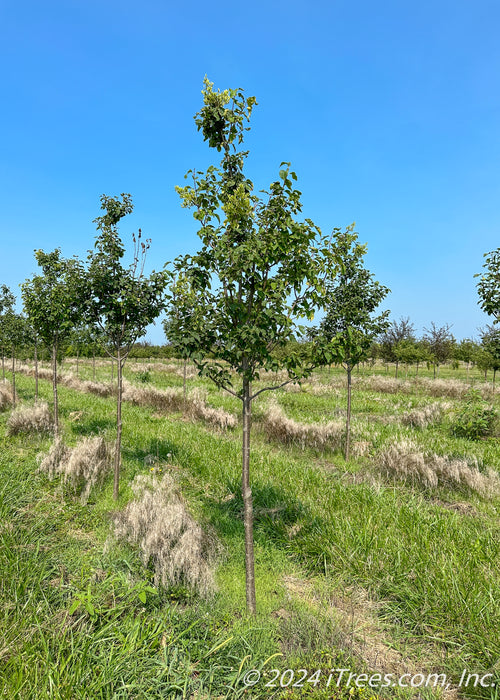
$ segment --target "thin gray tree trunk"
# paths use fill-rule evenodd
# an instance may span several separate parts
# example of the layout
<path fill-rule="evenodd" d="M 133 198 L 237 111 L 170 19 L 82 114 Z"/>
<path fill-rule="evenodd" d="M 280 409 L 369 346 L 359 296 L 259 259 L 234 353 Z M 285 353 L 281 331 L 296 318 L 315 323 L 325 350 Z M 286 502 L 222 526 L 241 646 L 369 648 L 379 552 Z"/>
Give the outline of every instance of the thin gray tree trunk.
<path fill-rule="evenodd" d="M 12 403 L 14 410 L 16 406 L 16 394 L 15 373 L 15 349 L 13 346 L 12 351 Z"/>
<path fill-rule="evenodd" d="M 118 384 L 117 399 L 117 432 L 114 463 L 114 480 L 113 499 L 117 502 L 119 494 L 119 483 L 121 448 L 122 426 L 122 369 L 123 369 L 120 349 L 118 349 L 117 356 L 117 380 Z"/>
<path fill-rule="evenodd" d="M 93 352 L 93 379 L 94 383 L 96 379 L 96 366 L 95 353 L 95 349 Z"/>
<path fill-rule="evenodd" d="M 38 384 L 38 356 L 37 345 L 37 341 L 35 338 L 34 351 L 35 373 L 35 402 L 39 401 L 38 400 L 39 389 Z"/>
<path fill-rule="evenodd" d="M 351 376 L 352 368 L 348 365 L 347 372 L 347 407 L 346 430 L 345 460 L 348 461 L 350 454 L 350 431 L 351 409 Z"/>
<path fill-rule="evenodd" d="M 248 614 L 256 615 L 255 571 L 254 556 L 253 527 L 253 504 L 252 493 L 250 485 L 250 444 L 251 422 L 251 385 L 249 380 L 245 376 L 243 379 L 243 428 L 242 451 L 242 492 L 244 507 L 245 549 L 246 589 L 246 601 Z"/>
<path fill-rule="evenodd" d="M 186 385 L 187 363 L 187 359 L 184 359 L 183 378 L 183 410 L 184 414 L 186 411 L 186 407 L 187 389 Z"/>
<path fill-rule="evenodd" d="M 58 402 L 57 379 L 57 344 L 53 344 L 52 349 L 52 370 L 53 378 L 52 376 L 53 384 L 54 422 L 54 432 L 56 438 L 59 434 L 58 407 Z"/>

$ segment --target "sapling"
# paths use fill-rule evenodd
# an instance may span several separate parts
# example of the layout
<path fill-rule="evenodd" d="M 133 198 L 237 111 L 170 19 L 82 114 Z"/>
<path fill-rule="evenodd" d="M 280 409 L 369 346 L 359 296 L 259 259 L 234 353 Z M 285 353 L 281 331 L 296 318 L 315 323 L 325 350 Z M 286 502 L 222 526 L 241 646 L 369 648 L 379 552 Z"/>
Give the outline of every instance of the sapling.
<path fill-rule="evenodd" d="M 363 265 L 363 258 L 366 252 L 366 246 L 359 243 L 357 234 L 350 225 L 345 232 L 336 231 L 334 241 L 334 250 L 341 262 L 341 266 L 334 277 L 329 279 L 327 285 L 327 308 L 325 317 L 316 336 L 326 364 L 333 362 L 341 364 L 347 373 L 347 406 L 345 450 L 345 459 L 349 460 L 350 440 L 352 369 L 367 358 L 374 338 L 388 328 L 388 310 L 377 316 L 373 315 L 390 290 L 373 279 L 373 275 Z"/>
<path fill-rule="evenodd" d="M 101 209 L 106 213 L 94 219 L 99 233 L 96 239 L 94 250 L 89 252 L 86 284 L 88 301 L 87 310 L 87 321 L 101 331 L 107 353 L 116 361 L 117 375 L 117 432 L 114 461 L 114 478 L 113 499 L 118 500 L 122 427 L 123 367 L 134 343 L 145 333 L 147 326 L 159 316 L 163 307 L 163 293 L 167 278 L 165 272 L 153 272 L 148 278 L 144 274 L 144 265 L 150 240 L 143 241 L 140 228 L 137 236 L 133 235 L 134 247 L 132 263 L 127 268 L 121 264 L 126 250 L 116 228 L 121 219 L 133 210 L 131 195 L 122 194 L 120 199 L 101 195 Z"/>
<path fill-rule="evenodd" d="M 43 273 L 35 276 L 21 284 L 24 308 L 30 324 L 51 353 L 54 414 L 54 432 L 57 437 L 59 430 L 57 379 L 57 358 L 62 346 L 67 340 L 74 327 L 80 321 L 86 301 L 84 291 L 82 265 L 76 258 L 64 259 L 59 248 L 49 253 L 39 250 L 35 251 L 35 257 Z"/>
<path fill-rule="evenodd" d="M 295 217 L 301 212 L 300 192 L 294 188 L 296 176 L 288 164 L 283 164 L 277 179 L 263 196 L 255 195 L 252 181 L 243 174 L 246 151 L 239 150 L 256 100 L 252 97 L 245 98 L 240 90 L 215 91 L 211 82 L 205 79 L 202 108 L 194 120 L 209 145 L 223 155 L 219 168 L 211 165 L 205 173 L 190 171 L 191 184 L 177 188 L 184 207 L 193 208 L 202 244 L 198 253 L 180 258 L 175 262 L 176 279 L 171 290 L 168 337 L 182 358 L 189 357 L 202 373 L 241 401 L 243 427 L 242 450 L 242 493 L 244 508 L 246 586 L 247 610 L 254 615 L 256 611 L 253 530 L 253 503 L 250 482 L 250 444 L 252 403 L 261 393 L 305 376 L 312 371 L 312 366 L 295 351 L 280 358 L 273 351 L 286 344 L 297 332 L 296 321 L 301 318 L 312 318 L 313 310 L 324 302 L 324 275 L 331 272 L 335 259 L 328 241 L 310 219 L 298 222 Z M 264 370 L 274 370 L 286 369 L 287 379 L 254 391 L 252 385 Z"/>

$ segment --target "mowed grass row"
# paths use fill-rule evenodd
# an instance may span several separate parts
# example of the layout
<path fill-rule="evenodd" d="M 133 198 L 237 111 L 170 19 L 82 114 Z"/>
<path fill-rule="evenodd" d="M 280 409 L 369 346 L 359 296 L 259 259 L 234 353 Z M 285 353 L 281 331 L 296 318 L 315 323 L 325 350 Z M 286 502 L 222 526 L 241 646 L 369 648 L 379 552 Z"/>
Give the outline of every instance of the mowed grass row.
<path fill-rule="evenodd" d="M 356 650 L 354 629 L 348 637 L 342 612 L 356 597 L 376 604 L 374 643 L 397 648 L 415 669 L 445 671 L 458 680 L 464 667 L 482 674 L 494 669 L 499 657 L 498 501 L 485 501 L 464 491 L 419 488 L 374 478 L 370 454 L 345 466 L 340 455 L 271 444 L 255 425 L 252 468 L 256 519 L 257 587 L 260 615 L 254 623 L 244 619 L 244 593 L 242 504 L 239 492 L 240 452 L 239 431 L 224 435 L 214 434 L 201 425 L 184 421 L 180 415 L 161 417 L 149 410 L 125 405 L 123 485 L 148 468 L 146 456 L 157 455 L 175 470 L 195 516 L 215 530 L 225 546 L 218 572 L 220 594 L 209 605 L 180 590 L 143 595 L 148 576 L 134 552 L 116 544 L 103 548 L 109 534 L 107 513 L 115 507 L 111 500 L 111 484 L 91 497 L 88 507 L 60 499 L 57 486 L 36 473 L 35 453 L 49 444 L 26 438 L 4 439 L 1 476 L 5 542 L 4 611 L 5 642 L 1 661 L 6 669 L 4 697 L 38 697 L 29 693 L 40 684 L 45 697 L 93 697 L 205 697 L 237 697 L 244 689 L 237 676 L 241 661 L 249 655 L 242 668 L 257 667 L 275 652 L 286 653 L 271 663 L 279 668 L 336 664 L 365 668 L 371 657 Z M 98 432 L 113 435 L 113 402 L 61 388 L 61 407 L 69 441 Z M 312 421 L 327 410 L 326 398 L 303 392 L 279 396 L 288 411 Z M 421 442 L 449 441 L 445 426 L 419 432 Z M 391 441 L 402 426 L 380 425 L 379 443 Z M 358 409 L 379 403 L 371 392 L 357 392 Z M 20 396 L 32 397 L 33 381 L 20 378 Z M 339 413 L 344 399 L 341 391 L 327 406 Z M 490 440 L 483 450 L 495 460 L 499 443 Z M 254 688 L 251 697 L 269 697 L 270 690 Z M 474 690 L 477 697 L 493 697 L 491 689 Z M 84 412 L 76 423 L 68 420 L 75 409 Z M 13 591 L 19 580 L 30 595 Z M 76 599 L 81 604 L 73 615 L 66 614 Z M 386 397 L 394 406 L 409 397 Z M 131 498 L 129 489 L 122 489 L 121 504 Z M 176 669 L 164 670 L 177 657 Z M 308 688 L 318 698 L 319 687 Z"/>

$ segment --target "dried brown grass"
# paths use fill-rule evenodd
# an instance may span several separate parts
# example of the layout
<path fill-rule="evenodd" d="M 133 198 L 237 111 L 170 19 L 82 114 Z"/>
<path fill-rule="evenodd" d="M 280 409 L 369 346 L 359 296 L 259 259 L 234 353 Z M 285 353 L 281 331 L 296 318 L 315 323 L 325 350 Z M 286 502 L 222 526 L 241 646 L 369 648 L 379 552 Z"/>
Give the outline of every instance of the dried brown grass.
<path fill-rule="evenodd" d="M 416 380 L 406 380 L 380 375 L 374 375 L 366 377 L 353 377 L 353 383 L 363 389 L 381 393 L 386 393 L 393 394 L 400 393 L 407 394 L 414 393 L 416 388 L 431 396 L 436 397 L 463 398 L 466 393 L 470 389 L 470 385 L 458 379 L 432 379 L 424 377 L 420 377 Z M 484 399 L 491 398 L 500 391 L 494 388 L 492 384 L 486 383 L 476 384 L 473 386 L 480 391 Z"/>
<path fill-rule="evenodd" d="M 363 389 L 380 393 L 396 394 L 397 393 L 412 393 L 415 389 L 414 383 L 391 377 L 377 375 L 373 375 L 368 377 L 353 377 L 353 384 Z"/>
<path fill-rule="evenodd" d="M 53 431 L 53 423 L 48 405 L 45 401 L 32 406 L 21 406 L 13 411 L 10 415 L 7 422 L 7 435 L 15 435 L 21 433 L 30 433 L 47 434 Z"/>
<path fill-rule="evenodd" d="M 262 421 L 263 428 L 269 438 L 287 444 L 299 444 L 303 450 L 305 446 L 322 448 L 326 447 L 337 448 L 342 444 L 345 432 L 345 424 L 340 422 L 316 423 L 307 424 L 298 422 L 286 416 L 275 399 L 271 399 Z"/>
<path fill-rule="evenodd" d="M 379 454 L 378 466 L 387 475 L 422 484 L 427 487 L 434 488 L 441 485 L 466 487 L 485 498 L 491 498 L 500 494 L 500 474 L 489 467 L 486 471 L 480 471 L 476 458 L 451 458 L 438 455 L 434 453 L 424 453 L 414 441 L 408 439 L 404 439 L 391 445 Z"/>
<path fill-rule="evenodd" d="M 153 363 L 144 363 L 135 361 L 127 363 L 128 368 L 132 371 L 136 372 L 149 371 L 161 371 L 173 373 L 177 373 L 179 366 L 175 364 L 171 363 L 165 363 L 161 362 Z"/>
<path fill-rule="evenodd" d="M 173 412 L 182 411 L 183 407 L 183 396 L 182 391 L 176 388 L 160 389 L 150 385 L 136 385 L 124 380 L 123 383 L 123 400 L 131 403 L 135 405 L 146 406 L 150 406 L 158 410 L 166 412 Z"/>
<path fill-rule="evenodd" d="M 72 372 L 58 372 L 58 383 L 69 388 L 74 390 L 97 395 L 101 397 L 108 397 L 117 394 L 116 384 L 83 380 L 78 379 Z M 31 377 L 35 377 L 35 368 L 28 365 L 23 364 L 18 367 L 17 371 Z M 38 373 L 39 379 L 52 381 L 52 370 L 47 368 L 39 368 Z"/>
<path fill-rule="evenodd" d="M 442 417 L 443 409 L 441 405 L 437 403 L 433 403 L 418 409 L 414 409 L 403 414 L 402 419 L 403 424 L 413 427 L 421 429 L 440 421 Z"/>
<path fill-rule="evenodd" d="M 48 478 L 51 480 L 58 476 L 61 468 L 60 466 L 62 462 L 67 460 L 71 449 L 65 445 L 62 439 L 58 436 L 51 446 L 48 453 L 38 455 L 39 466 L 39 470 L 47 474 Z"/>
<path fill-rule="evenodd" d="M 69 486 L 74 493 L 79 495 L 83 504 L 87 503 L 92 488 L 101 484 L 111 469 L 111 450 L 101 436 L 85 438 L 73 448 L 65 446 L 60 438 L 55 441 L 47 454 L 40 459 L 39 469 L 47 474 L 50 480 L 57 476 L 61 476 L 64 484 Z"/>
<path fill-rule="evenodd" d="M 136 386 L 124 380 L 124 388 L 123 399 L 137 405 L 150 406 L 160 411 L 167 412 L 178 412 L 185 411 L 188 416 L 194 419 L 202 420 L 219 429 L 223 430 L 236 427 L 237 423 L 236 417 L 221 408 L 213 408 L 206 403 L 204 393 L 198 390 L 190 393 L 185 399 L 182 390 L 177 388 L 159 389 L 153 386 Z"/>
<path fill-rule="evenodd" d="M 13 399 L 12 392 L 12 388 L 10 384 L 6 382 L 0 384 L 0 411 L 4 411 L 8 409 L 12 405 Z"/>
<path fill-rule="evenodd" d="M 188 365 L 186 368 L 186 379 L 191 379 L 197 377 L 199 373 L 198 372 L 197 368 L 192 366 L 193 365 Z M 184 367 L 182 366 L 176 368 L 175 373 L 179 376 L 184 377 Z"/>
<path fill-rule="evenodd" d="M 188 412 L 191 417 L 202 420 L 216 428 L 221 430 L 232 429 L 236 427 L 238 423 L 237 418 L 233 415 L 221 408 L 215 408 L 208 405 L 205 400 L 205 394 L 199 390 L 195 390 L 190 394 L 189 399 Z"/>
<path fill-rule="evenodd" d="M 155 573 L 155 584 L 166 586 L 181 584 L 195 590 L 202 596 L 209 596 L 215 589 L 213 562 L 216 546 L 215 540 L 207 535 L 190 514 L 178 490 L 171 474 L 166 473 L 160 481 L 154 476 L 138 475 L 131 486 L 136 498 L 127 504 L 124 510 L 114 515 L 114 533 L 117 538 L 139 546 L 143 563 L 147 566 L 152 561 Z"/>

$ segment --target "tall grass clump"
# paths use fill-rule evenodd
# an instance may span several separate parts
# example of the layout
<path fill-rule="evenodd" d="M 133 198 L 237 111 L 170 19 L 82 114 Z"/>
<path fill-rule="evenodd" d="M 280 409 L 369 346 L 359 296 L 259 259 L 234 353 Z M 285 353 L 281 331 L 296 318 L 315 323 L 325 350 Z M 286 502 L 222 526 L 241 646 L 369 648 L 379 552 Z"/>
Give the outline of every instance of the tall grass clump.
<path fill-rule="evenodd" d="M 188 398 L 188 402 L 187 410 L 190 416 L 196 419 L 202 420 L 216 428 L 223 430 L 235 428 L 238 423 L 236 416 L 227 412 L 222 408 L 215 408 L 208 405 L 205 400 L 205 396 L 200 390 L 195 390 Z"/>
<path fill-rule="evenodd" d="M 413 427 L 422 429 L 441 420 L 443 410 L 441 405 L 437 403 L 433 403 L 418 409 L 414 409 L 403 414 L 402 419 L 403 424 Z"/>
<path fill-rule="evenodd" d="M 341 445 L 345 434 L 345 424 L 340 422 L 316 423 L 301 423 L 287 417 L 275 399 L 271 399 L 262 420 L 262 427 L 269 438 L 287 444 L 298 444 L 303 448 L 307 446 L 322 448 L 327 447 L 336 448 Z"/>
<path fill-rule="evenodd" d="M 215 427 L 223 430 L 236 427 L 237 423 L 236 417 L 221 408 L 213 408 L 206 403 L 205 396 L 201 391 L 195 390 L 192 394 L 185 397 L 182 390 L 175 388 L 159 389 L 153 386 L 135 385 L 124 380 L 123 400 L 136 405 L 155 407 L 158 411 L 171 412 L 185 412 L 190 418 L 202 420 Z"/>
<path fill-rule="evenodd" d="M 151 406 L 161 411 L 170 412 L 177 412 L 183 410 L 183 395 L 181 390 L 175 388 L 159 389 L 154 386 L 148 385 L 135 385 L 123 379 L 123 400 L 139 406 Z"/>
<path fill-rule="evenodd" d="M 39 469 L 47 474 L 50 480 L 57 476 L 61 476 L 63 483 L 69 486 L 75 494 L 79 494 L 82 504 L 87 503 L 92 488 L 102 483 L 111 468 L 111 452 L 103 438 L 98 436 L 85 438 L 73 448 L 66 447 L 60 438 L 55 441 L 46 455 L 41 458 Z"/>
<path fill-rule="evenodd" d="M 14 410 L 10 415 L 7 422 L 7 434 L 11 436 L 21 433 L 31 433 L 46 434 L 53 431 L 53 423 L 47 402 L 42 402 L 32 406 L 22 406 Z"/>
<path fill-rule="evenodd" d="M 0 411 L 4 411 L 11 406 L 13 401 L 12 388 L 10 384 L 4 383 L 0 383 Z"/>
<path fill-rule="evenodd" d="M 477 493 L 486 499 L 500 495 L 500 476 L 497 472 L 490 468 L 484 471 L 480 469 L 476 458 L 451 458 L 431 453 L 426 453 L 421 450 L 416 443 L 408 439 L 403 439 L 379 453 L 378 465 L 385 474 L 420 484 L 426 487 L 449 486 L 465 487 Z"/>
<path fill-rule="evenodd" d="M 470 385 L 457 379 L 432 379 L 423 377 L 418 379 L 418 386 L 431 396 L 438 397 L 462 398 L 466 397 L 470 389 Z M 497 392 L 494 386 L 488 383 L 482 383 L 475 385 L 475 390 L 477 390 L 484 399 L 493 398 Z"/>
<path fill-rule="evenodd" d="M 373 392 L 393 394 L 402 393 L 411 393 L 414 391 L 414 387 L 412 383 L 396 378 L 377 375 L 365 377 L 357 377 L 353 378 L 353 383 L 362 388 Z"/>
<path fill-rule="evenodd" d="M 191 515 L 177 489 L 173 477 L 167 472 L 160 481 L 153 475 L 138 475 L 131 484 L 136 499 L 128 503 L 124 510 L 113 515 L 115 538 L 124 540 L 139 547 L 141 558 L 146 567 L 151 561 L 155 574 L 155 585 L 171 586 L 181 584 L 196 591 L 203 596 L 207 596 L 215 590 L 213 559 L 215 548 L 214 540 L 209 537 Z"/>

